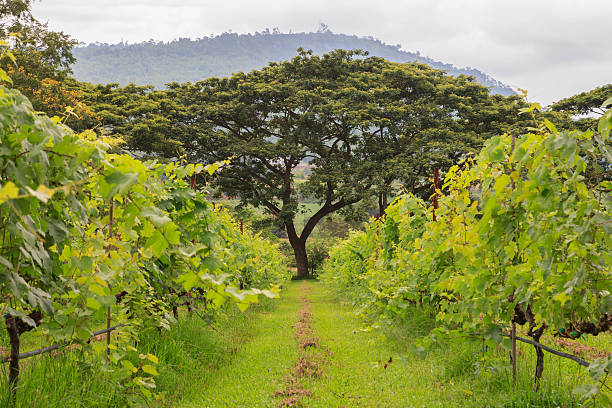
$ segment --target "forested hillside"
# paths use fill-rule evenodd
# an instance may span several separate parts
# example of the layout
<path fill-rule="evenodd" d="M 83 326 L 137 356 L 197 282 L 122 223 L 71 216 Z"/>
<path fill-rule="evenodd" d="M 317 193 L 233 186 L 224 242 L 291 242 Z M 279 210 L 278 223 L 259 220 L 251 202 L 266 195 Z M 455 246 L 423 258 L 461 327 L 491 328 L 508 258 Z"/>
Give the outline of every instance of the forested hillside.
<path fill-rule="evenodd" d="M 297 48 L 312 49 L 315 53 L 320 55 L 335 49 L 360 49 L 368 51 L 371 55 L 381 57 L 393 62 L 418 61 L 439 69 L 443 69 L 454 75 L 466 74 L 474 76 L 479 83 L 491 88 L 494 93 L 509 95 L 513 93 L 512 89 L 479 70 L 470 67 L 460 68 L 414 53 L 401 50 L 399 45 L 390 45 L 371 37 L 358 37 L 354 35 L 336 34 L 328 31 L 312 33 L 283 33 L 267 30 L 261 33 L 248 34 L 224 33 L 220 35 L 198 39 L 183 38 L 169 43 L 150 41 L 137 44 L 91 44 L 85 47 L 75 48 L 73 53 L 77 60 L 72 67 L 75 77 L 79 80 L 96 83 L 107 83 L 118 82 L 123 85 L 131 82 L 144 85 L 151 84 L 160 88 L 170 82 L 193 82 L 213 76 L 227 76 L 240 71 L 248 71 L 261 68 L 272 61 L 277 62 L 289 59 L 297 54 Z"/>

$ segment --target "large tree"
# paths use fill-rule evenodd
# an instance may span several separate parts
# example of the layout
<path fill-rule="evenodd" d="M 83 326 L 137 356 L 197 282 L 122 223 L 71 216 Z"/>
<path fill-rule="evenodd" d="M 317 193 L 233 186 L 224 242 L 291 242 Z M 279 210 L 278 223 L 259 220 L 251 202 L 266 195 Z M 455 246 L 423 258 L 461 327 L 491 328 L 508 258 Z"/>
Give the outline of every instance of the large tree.
<path fill-rule="evenodd" d="M 301 49 L 299 55 L 291 60 L 248 73 L 238 73 L 229 78 L 212 78 L 193 84 L 172 84 L 164 98 L 173 102 L 165 109 L 170 125 L 167 138 L 173 143 L 179 143 L 193 161 L 214 161 L 232 158 L 232 164 L 219 173 L 218 186 L 226 195 L 239 197 L 244 203 L 265 207 L 284 227 L 294 251 L 299 275 L 307 275 L 306 241 L 315 227 L 325 216 L 355 203 L 375 192 L 387 196 L 392 181 L 403 180 L 422 188 L 423 178 L 431 167 L 450 163 L 481 144 L 489 132 L 500 128 L 494 123 L 484 123 L 486 113 L 476 114 L 482 107 L 495 105 L 487 90 L 467 77 L 455 78 L 421 64 L 396 64 L 356 51 L 337 50 L 319 57 Z M 302 231 L 297 230 L 295 221 L 301 193 L 319 199 L 320 207 L 306 221 Z M 297 189 L 293 179 L 294 168 L 305 161 L 312 166 L 311 176 Z M 147 151 L 146 140 L 138 144 L 138 150 Z"/>
<path fill-rule="evenodd" d="M 174 137 L 173 132 L 177 128 L 170 126 L 173 116 L 171 106 L 176 105 L 178 101 L 169 100 L 167 92 L 155 90 L 152 86 L 142 86 L 131 84 L 122 87 L 115 83 L 103 85 L 94 85 L 87 83 L 77 83 L 83 102 L 96 114 L 75 119 L 70 123 L 71 127 L 76 130 L 96 129 L 98 133 L 110 136 L 121 142 L 121 146 L 137 155 L 146 155 L 167 158 L 176 158 L 184 154 L 185 150 L 182 143 Z"/>
<path fill-rule="evenodd" d="M 337 51 L 321 57 L 313 56 L 305 52 L 290 61 L 271 65 L 261 70 L 237 74 L 229 78 L 213 78 L 177 89 L 178 97 L 185 96 L 185 106 L 191 106 L 188 115 L 190 126 L 199 126 L 200 137 L 190 143 L 189 152 L 194 159 L 208 161 L 232 158 L 232 165 L 220 172 L 218 183 L 224 192 L 256 206 L 264 206 L 284 225 L 289 241 L 293 248 L 299 276 L 307 275 L 306 241 L 319 221 L 330 213 L 357 202 L 368 193 L 369 183 L 360 177 L 362 164 L 362 140 L 358 131 L 363 119 L 363 108 L 368 102 L 368 90 L 371 86 L 365 75 L 385 63 L 378 59 L 355 59 L 357 52 Z M 305 160 L 312 165 L 312 172 L 306 184 L 309 194 L 320 200 L 321 206 L 306 222 L 301 232 L 296 230 L 295 217 L 299 207 L 298 194 L 293 179 L 293 170 Z"/>

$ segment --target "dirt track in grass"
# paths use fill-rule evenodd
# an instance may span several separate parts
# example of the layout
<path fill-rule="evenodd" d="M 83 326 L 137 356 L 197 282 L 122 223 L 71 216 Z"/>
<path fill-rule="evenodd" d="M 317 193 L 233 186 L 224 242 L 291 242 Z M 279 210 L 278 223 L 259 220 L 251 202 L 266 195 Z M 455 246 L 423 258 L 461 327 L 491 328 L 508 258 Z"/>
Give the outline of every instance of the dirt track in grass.
<path fill-rule="evenodd" d="M 325 350 L 323 349 L 312 325 L 312 314 L 310 305 L 311 301 L 309 297 L 312 293 L 311 287 L 304 282 L 300 286 L 300 293 L 299 302 L 301 306 L 298 315 L 298 321 L 292 326 L 299 351 L 298 358 L 288 374 L 284 379 L 282 389 L 276 391 L 275 396 L 281 399 L 279 407 L 297 407 L 302 405 L 303 398 L 311 396 L 312 392 L 303 385 L 303 380 L 307 378 L 314 378 L 319 377 L 322 373 L 323 367 L 327 361 L 325 354 Z"/>

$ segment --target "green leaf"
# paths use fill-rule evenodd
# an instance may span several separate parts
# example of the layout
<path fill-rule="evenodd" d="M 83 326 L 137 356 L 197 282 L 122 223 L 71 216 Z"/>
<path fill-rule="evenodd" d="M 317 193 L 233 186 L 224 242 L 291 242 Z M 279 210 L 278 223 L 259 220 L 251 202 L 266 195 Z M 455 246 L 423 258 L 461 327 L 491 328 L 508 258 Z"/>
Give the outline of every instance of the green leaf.
<path fill-rule="evenodd" d="M 494 187 L 495 192 L 499 195 L 503 192 L 506 186 L 511 182 L 511 178 L 507 175 L 505 174 L 500 175 L 495 182 Z"/>
<path fill-rule="evenodd" d="M 593 397 L 597 395 L 599 391 L 599 389 L 596 385 L 592 384 L 584 384 L 580 386 L 579 386 L 574 389 L 574 393 L 579 396 L 583 399 L 588 399 Z"/>
<path fill-rule="evenodd" d="M 551 133 L 558 133 L 558 131 L 555 125 L 547 119 L 544 119 L 544 123 L 547 128 L 548 128 Z"/>
<path fill-rule="evenodd" d="M 124 360 L 126 359 L 122 360 L 121 359 L 121 363 L 124 368 L 129 371 L 133 373 L 135 373 L 138 371 L 136 367 L 128 360 Z"/>
<path fill-rule="evenodd" d="M 79 327 L 76 327 L 75 331 L 77 338 L 83 341 L 89 340 L 90 336 L 91 338 L 92 333 L 88 328 L 81 326 L 77 326 Z"/>
<path fill-rule="evenodd" d="M 142 216 L 150 220 L 154 225 L 158 227 L 162 227 L 171 222 L 171 219 L 158 208 L 154 207 L 150 207 L 146 208 L 143 208 L 141 212 Z"/>
<path fill-rule="evenodd" d="M 275 292 L 268 290 L 262 290 L 261 293 L 268 298 L 278 298 L 279 296 L 279 294 Z"/>
<path fill-rule="evenodd" d="M 159 375 L 155 367 L 151 365 L 146 364 L 141 367 L 142 371 L 146 373 L 154 376 L 158 376 Z"/>
<path fill-rule="evenodd" d="M 610 110 L 609 110 L 599 119 L 598 124 L 598 130 L 601 134 L 602 138 L 606 141 L 609 136 L 609 135 L 612 130 L 612 109 Z"/>
<path fill-rule="evenodd" d="M 107 293 L 107 289 L 97 284 L 93 284 L 89 286 L 89 290 L 93 293 L 100 296 L 105 296 Z"/>
<path fill-rule="evenodd" d="M 216 162 L 214 163 L 209 164 L 205 166 L 204 165 L 204 169 L 210 174 L 208 175 L 212 175 L 219 169 L 220 165 L 221 162 Z"/>
<path fill-rule="evenodd" d="M 109 192 L 105 196 L 106 201 L 111 197 L 117 194 L 124 194 L 129 191 L 130 187 L 138 180 L 138 173 L 124 173 L 118 170 L 105 177 L 105 181 L 112 186 Z"/>
<path fill-rule="evenodd" d="M 26 186 L 26 190 L 33 196 L 41 201 L 45 203 L 54 195 L 55 191 L 44 186 L 45 185 L 41 185 L 36 189 L 38 190 L 34 190 Z"/>
<path fill-rule="evenodd" d="M 248 308 L 251 305 L 248 303 L 243 303 L 240 302 L 236 303 L 236 305 L 239 309 L 241 312 L 245 312 Z"/>
<path fill-rule="evenodd" d="M 96 299 L 89 297 L 86 300 L 86 304 L 88 308 L 95 310 L 98 310 L 101 306 L 100 301 L 99 303 Z"/>
<path fill-rule="evenodd" d="M 554 300 L 559 302 L 561 304 L 562 308 L 566 302 L 568 298 L 568 297 L 567 293 L 563 292 L 559 293 L 554 296 Z"/>
<path fill-rule="evenodd" d="M 198 275 L 192 272 L 188 272 L 183 274 L 177 279 L 179 283 L 181 283 L 184 289 L 187 291 L 191 290 L 194 287 L 200 282 Z"/>
<path fill-rule="evenodd" d="M 486 150 L 489 155 L 489 159 L 493 162 L 497 162 L 502 161 L 505 155 L 504 152 L 504 146 L 500 137 L 496 136 L 488 140 L 486 146 Z"/>
<path fill-rule="evenodd" d="M 153 234 L 147 241 L 145 245 L 146 247 L 151 249 L 154 255 L 158 258 L 160 258 L 168 247 L 168 244 L 166 240 L 163 236 L 160 231 L 156 230 Z"/>
<path fill-rule="evenodd" d="M 156 364 L 158 364 L 158 359 L 155 355 L 151 354 L 147 354 L 147 359 Z"/>
<path fill-rule="evenodd" d="M 9 314 L 18 317 L 24 322 L 32 327 L 36 327 L 36 322 L 26 314 L 25 314 L 23 310 L 16 310 L 10 307 L 6 309 L 8 315 Z"/>
<path fill-rule="evenodd" d="M 177 229 L 168 229 L 166 232 L 166 237 L 167 237 L 170 244 L 175 245 L 179 245 L 180 243 L 180 238 L 181 234 L 179 230 Z"/>
<path fill-rule="evenodd" d="M 207 256 L 209 257 L 205 257 L 201 263 L 201 267 L 202 266 L 212 273 L 214 273 L 222 268 L 223 265 L 221 261 L 217 258 L 212 256 Z"/>
<path fill-rule="evenodd" d="M 48 231 L 55 243 L 60 243 L 67 239 L 70 234 L 66 225 L 62 222 L 55 220 L 49 220 Z M 89 270 L 91 270 L 91 265 L 89 265 Z"/>
<path fill-rule="evenodd" d="M 521 161 L 527 156 L 528 152 L 522 145 L 520 145 L 513 151 L 512 161 L 516 163 Z"/>
<path fill-rule="evenodd" d="M 12 84 L 13 82 L 11 78 L 8 75 L 3 69 L 0 69 L 0 81 L 4 81 L 10 83 L 8 84 Z"/>

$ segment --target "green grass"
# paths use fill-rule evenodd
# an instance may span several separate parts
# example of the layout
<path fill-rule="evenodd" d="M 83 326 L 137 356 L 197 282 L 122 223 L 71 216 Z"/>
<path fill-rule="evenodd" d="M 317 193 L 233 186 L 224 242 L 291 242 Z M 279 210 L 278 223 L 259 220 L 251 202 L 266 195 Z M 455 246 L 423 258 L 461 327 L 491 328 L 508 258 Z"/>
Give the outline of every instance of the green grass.
<path fill-rule="evenodd" d="M 222 314 L 212 327 L 196 316 L 183 313 L 179 322 L 169 331 L 151 330 L 141 335 L 138 347 L 139 352 L 155 354 L 159 358 L 157 384 L 157 390 L 163 399 L 152 404 L 161 407 L 246 407 L 271 406 L 275 404 L 273 395 L 287 369 L 293 362 L 297 353 L 293 339 L 291 326 L 297 313 L 296 290 L 292 289 L 282 293 L 283 299 L 264 299 L 261 304 L 253 306 L 243 314 L 234 307 Z M 91 407 L 126 407 L 126 399 L 110 373 L 106 373 L 102 363 L 82 364 L 77 361 L 99 361 L 100 356 L 80 356 L 80 350 L 71 350 L 58 355 L 46 354 L 22 361 L 16 407 L 30 408 Z M 8 365 L 4 364 L 0 388 L 0 407 L 10 407 L 7 390 Z M 25 351 L 39 347 L 41 339 L 27 332 L 23 337 Z"/>
<path fill-rule="evenodd" d="M 100 364 L 77 364 L 79 351 L 65 351 L 58 355 L 49 355 L 22 361 L 16 404 L 11 406 L 9 395 L 7 391 L 8 365 L 4 364 L 2 368 L 2 380 L 0 384 L 0 407 L 6 407 L 25 408 L 36 407 L 52 408 L 57 407 L 76 407 L 80 408 L 93 407 L 125 407 L 124 395 L 120 393 L 111 375 L 104 372 Z"/>
<path fill-rule="evenodd" d="M 385 329 L 361 330 L 362 322 L 355 316 L 353 308 L 345 305 L 320 283 L 309 283 L 314 286 L 312 307 L 315 327 L 323 345 L 329 349 L 333 356 L 322 377 L 312 381 L 306 386 L 313 391 L 313 396 L 303 404 L 307 407 L 453 407 L 568 407 L 580 406 L 570 392 L 576 385 L 585 380 L 584 370 L 574 363 L 548 354 L 545 357 L 545 369 L 540 392 L 534 392 L 532 384 L 532 377 L 535 364 L 535 354 L 532 346 L 519 344 L 518 377 L 516 392 L 513 386 L 509 367 L 495 372 L 478 373 L 477 366 L 482 360 L 482 345 L 480 341 L 462 341 L 432 349 L 423 360 L 412 353 L 412 344 L 433 326 L 434 321 L 426 314 L 415 308 L 410 317 Z M 486 357 L 508 362 L 508 352 L 501 350 L 487 350 Z M 394 360 L 385 370 L 384 365 L 390 357 Z M 596 342 L 606 341 L 601 336 Z"/>
<path fill-rule="evenodd" d="M 267 407 L 278 405 L 273 393 L 280 388 L 282 379 L 296 358 L 297 352 L 291 326 L 296 320 L 298 291 L 296 285 L 291 285 L 281 295 L 281 299 L 268 301 L 265 307 L 256 308 L 245 315 L 235 315 L 218 323 L 217 328 L 226 335 L 222 337 L 216 333 L 214 344 L 205 344 L 202 336 L 207 337 L 197 320 L 185 321 L 177 330 L 170 333 L 171 338 L 163 342 L 153 341 L 150 350 L 158 356 L 164 367 L 158 380 L 159 387 L 166 394 L 162 406 L 191 407 Z"/>
<path fill-rule="evenodd" d="M 533 391 L 532 378 L 535 361 L 533 347 L 519 344 L 518 388 L 512 388 L 510 371 L 506 369 L 493 373 L 479 374 L 477 368 L 482 356 L 482 343 L 465 340 L 431 350 L 423 360 L 411 352 L 415 340 L 429 331 L 436 324 L 427 313 L 415 308 L 405 320 L 379 329 L 365 330 L 353 307 L 346 304 L 320 281 L 290 282 L 279 299 L 265 301 L 243 314 L 233 309 L 220 316 L 213 328 L 196 316 L 183 314 L 178 324 L 167 332 L 150 331 L 142 335 L 138 347 L 139 351 L 153 353 L 159 357 L 157 384 L 161 400 L 152 405 L 159 407 L 278 407 L 280 399 L 274 397 L 275 391 L 283 389 L 283 381 L 298 357 L 298 349 L 292 328 L 300 308 L 298 298 L 302 287 L 309 287 L 314 327 L 322 349 L 329 352 L 320 377 L 303 380 L 304 387 L 313 393 L 302 401 L 304 407 L 512 407 L 579 407 L 570 391 L 584 380 L 584 370 L 572 362 L 546 354 L 541 391 Z M 77 365 L 78 360 L 95 361 L 91 358 L 80 359 L 78 349 L 54 356 L 48 355 L 25 360 L 23 364 L 17 407 L 126 407 L 125 397 L 101 364 Z M 608 349 L 611 343 L 609 335 L 587 340 L 591 346 Z M 0 407 L 8 407 L 6 388 L 7 368 L 5 364 L 0 393 Z M 487 355 L 507 362 L 507 350 L 488 350 Z M 34 346 L 35 340 L 26 338 L 28 346 Z M 391 357 L 393 362 L 384 367 Z"/>

